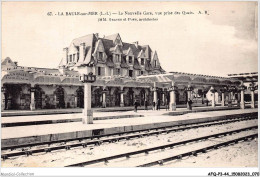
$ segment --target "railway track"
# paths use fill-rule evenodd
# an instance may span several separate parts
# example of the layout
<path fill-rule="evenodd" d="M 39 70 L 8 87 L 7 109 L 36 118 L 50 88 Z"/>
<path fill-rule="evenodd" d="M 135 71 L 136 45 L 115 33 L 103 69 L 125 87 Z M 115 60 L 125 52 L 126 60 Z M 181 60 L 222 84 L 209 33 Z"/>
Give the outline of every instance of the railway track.
<path fill-rule="evenodd" d="M 255 130 L 258 129 L 258 125 L 245 128 L 214 134 L 209 135 L 186 140 L 162 145 L 129 152 L 126 152 L 114 155 L 90 160 L 65 166 L 66 167 L 86 167 L 90 166 L 91 167 L 96 165 L 102 163 L 101 165 L 107 166 L 116 167 L 117 165 L 127 167 L 147 167 L 157 165 L 162 165 L 162 164 L 173 160 L 180 159 L 187 156 L 196 156 L 200 153 L 205 153 L 208 151 L 235 144 L 241 141 L 245 141 L 259 137 Z M 175 152 L 174 148 L 182 146 L 189 146 L 190 143 L 193 148 L 187 150 L 182 150 L 178 153 Z M 142 162 L 142 159 L 149 157 L 150 154 L 155 157 L 148 158 L 148 162 Z M 237 135 L 238 133 L 238 137 L 225 140 L 226 137 Z M 248 136 L 242 133 L 250 131 Z M 156 154 L 159 149 L 160 152 Z M 119 162 L 112 162 L 117 160 Z M 161 154 L 163 150 L 164 154 Z M 200 143 L 196 144 L 193 143 Z"/>
<path fill-rule="evenodd" d="M 157 165 L 162 165 L 165 163 L 170 162 L 174 160 L 181 159 L 188 156 L 196 156 L 200 153 L 205 153 L 209 151 L 232 145 L 236 144 L 240 142 L 251 140 L 258 138 L 258 133 L 257 133 L 237 138 L 223 142 L 212 145 L 207 146 L 190 151 L 185 152 L 173 155 L 168 157 L 162 158 L 158 160 L 154 160 L 146 163 L 141 164 L 135 167 L 149 167 Z"/>
<path fill-rule="evenodd" d="M 128 140 L 134 138 L 140 138 L 145 136 L 156 135 L 166 133 L 182 131 L 190 129 L 219 125 L 232 123 L 240 121 L 244 121 L 248 120 L 257 119 L 257 115 L 249 115 L 243 118 L 239 117 L 237 118 L 233 117 L 227 120 L 215 121 L 205 123 L 201 123 L 182 125 L 179 126 L 151 129 L 140 131 L 136 131 L 120 133 L 116 134 L 104 135 L 100 135 L 89 138 L 83 138 L 75 139 L 68 141 L 51 142 L 54 144 L 47 143 L 35 144 L 7 147 L 2 148 L 2 152 L 1 157 L 4 160 L 10 158 L 8 157 L 13 157 L 25 155 L 27 156 L 43 152 L 47 153 L 53 151 L 65 149 L 68 150 L 72 148 L 81 147 L 85 147 L 95 145 L 100 145 L 107 142 L 110 143 L 122 140 Z"/>

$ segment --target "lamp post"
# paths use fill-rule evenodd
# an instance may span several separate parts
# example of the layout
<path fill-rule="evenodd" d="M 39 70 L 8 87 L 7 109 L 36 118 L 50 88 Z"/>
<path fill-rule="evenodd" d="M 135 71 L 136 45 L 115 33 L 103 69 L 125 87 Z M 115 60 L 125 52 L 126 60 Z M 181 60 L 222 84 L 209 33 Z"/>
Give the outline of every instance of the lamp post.
<path fill-rule="evenodd" d="M 82 120 L 83 124 L 93 124 L 93 111 L 91 109 L 91 83 L 92 83 L 96 81 L 96 75 L 92 75 L 94 74 L 91 72 L 88 74 L 84 74 L 81 76 L 80 77 L 80 81 L 84 83 L 84 103 L 83 116 Z"/>

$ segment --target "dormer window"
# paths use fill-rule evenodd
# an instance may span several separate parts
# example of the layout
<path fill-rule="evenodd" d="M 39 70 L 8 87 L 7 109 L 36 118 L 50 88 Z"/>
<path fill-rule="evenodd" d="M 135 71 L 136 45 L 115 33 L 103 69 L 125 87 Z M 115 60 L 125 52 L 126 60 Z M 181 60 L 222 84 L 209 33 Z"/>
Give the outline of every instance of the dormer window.
<path fill-rule="evenodd" d="M 141 58 L 141 65 L 144 65 L 144 58 Z"/>
<path fill-rule="evenodd" d="M 155 59 L 154 64 L 155 68 L 157 65 L 157 61 Z"/>
<path fill-rule="evenodd" d="M 119 63 L 120 61 L 120 57 L 119 59 L 120 55 L 119 54 L 115 54 L 115 62 Z"/>
<path fill-rule="evenodd" d="M 128 62 L 131 63 L 132 63 L 132 56 L 129 56 L 128 58 Z"/>
<path fill-rule="evenodd" d="M 70 55 L 70 62 L 72 62 L 72 55 Z"/>
<path fill-rule="evenodd" d="M 99 60 L 103 60 L 103 53 L 102 52 L 98 52 L 98 58 Z"/>

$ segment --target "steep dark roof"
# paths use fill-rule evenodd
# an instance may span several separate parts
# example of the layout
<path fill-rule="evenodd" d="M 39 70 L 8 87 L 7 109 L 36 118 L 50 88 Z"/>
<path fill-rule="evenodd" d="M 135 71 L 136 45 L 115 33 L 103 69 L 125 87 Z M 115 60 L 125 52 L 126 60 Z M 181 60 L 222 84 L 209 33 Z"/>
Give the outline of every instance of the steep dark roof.
<path fill-rule="evenodd" d="M 126 56 L 123 56 L 123 57 L 121 61 L 121 66 L 120 64 L 121 68 L 129 68 L 128 64 L 126 62 Z"/>
<path fill-rule="evenodd" d="M 135 57 L 134 62 L 133 68 L 137 70 L 141 70 L 141 67 L 137 59 Z"/>
<path fill-rule="evenodd" d="M 151 59 L 152 50 L 151 49 L 149 45 L 145 45 L 143 46 L 143 50 L 144 52 L 146 57 L 150 59 Z"/>
<path fill-rule="evenodd" d="M 76 48 L 80 48 L 79 47 L 81 43 L 85 43 L 85 53 L 84 60 L 82 61 L 79 60 L 77 65 L 86 64 L 87 64 L 92 61 L 91 54 L 94 52 L 95 44 L 97 40 L 96 36 L 94 34 L 90 34 L 88 35 L 74 39 L 72 42 L 72 43 Z"/>
<path fill-rule="evenodd" d="M 145 70 L 148 71 L 152 71 L 153 69 L 152 64 L 151 66 L 150 60 L 146 60 L 145 63 Z"/>
<path fill-rule="evenodd" d="M 112 40 L 105 39 L 99 38 L 102 40 L 105 50 L 106 54 L 108 55 L 112 55 L 111 51 L 109 50 L 114 47 L 115 47 L 115 46 Z"/>
<path fill-rule="evenodd" d="M 106 63 L 108 67 L 109 67 L 113 68 L 114 66 L 113 59 L 112 61 L 112 56 L 108 56 Z"/>
<path fill-rule="evenodd" d="M 167 72 L 160 66 L 160 71 L 163 73 Z"/>
<path fill-rule="evenodd" d="M 76 46 L 80 46 L 81 43 L 85 43 L 86 46 L 91 46 L 93 45 L 93 41 L 94 39 L 97 40 L 96 36 L 94 34 L 90 34 L 85 36 L 83 36 L 75 39 L 70 43 L 72 43 Z"/>
<path fill-rule="evenodd" d="M 119 34 L 118 33 L 111 35 L 100 38 L 94 34 L 91 34 L 74 39 L 71 43 L 71 45 L 76 46 L 74 47 L 78 50 L 81 43 L 85 43 L 85 55 L 83 59 L 81 57 L 77 62 L 75 66 L 81 66 L 88 64 L 93 63 L 93 59 L 94 60 L 92 55 L 95 50 L 98 39 L 99 41 L 100 39 L 103 44 L 105 52 L 108 57 L 108 58 L 106 62 L 109 67 L 114 67 L 114 64 L 112 58 L 115 47 L 116 46 L 114 42 L 115 40 L 118 36 L 121 38 Z M 130 67 L 127 64 L 125 56 L 130 48 L 133 53 L 134 57 L 134 68 L 140 70 L 141 68 L 139 63 L 137 59 L 141 51 L 143 51 L 144 56 L 149 60 L 145 63 L 145 69 L 148 71 L 155 69 L 162 71 L 164 71 L 161 67 L 153 68 L 153 64 L 149 61 L 152 60 L 152 56 L 153 52 L 150 47 L 149 45 L 145 45 L 141 46 L 136 44 L 123 42 L 121 41 L 123 46 L 119 45 L 118 46 L 124 55 L 122 55 L 123 59 L 121 62 L 121 66 L 122 68 L 126 68 Z M 60 64 L 64 63 L 63 59 Z"/>
<path fill-rule="evenodd" d="M 104 37 L 104 39 L 106 39 L 114 41 L 119 34 L 120 33 L 116 33 L 116 34 L 109 35 Z"/>
<path fill-rule="evenodd" d="M 119 46 L 122 52 L 127 51 L 130 47 L 136 59 L 138 56 L 138 55 L 142 49 L 144 51 L 145 55 L 147 58 L 151 58 L 151 52 L 152 52 L 149 46 L 150 45 L 142 46 L 138 45 L 137 48 L 135 44 L 128 43 L 122 42 L 123 46 Z M 116 38 L 117 34 L 113 34 L 115 35 L 108 36 L 104 38 L 98 38 L 102 40 L 105 50 L 105 51 L 107 54 L 108 55 L 112 55 L 112 51 L 113 51 L 115 46 L 113 40 Z"/>

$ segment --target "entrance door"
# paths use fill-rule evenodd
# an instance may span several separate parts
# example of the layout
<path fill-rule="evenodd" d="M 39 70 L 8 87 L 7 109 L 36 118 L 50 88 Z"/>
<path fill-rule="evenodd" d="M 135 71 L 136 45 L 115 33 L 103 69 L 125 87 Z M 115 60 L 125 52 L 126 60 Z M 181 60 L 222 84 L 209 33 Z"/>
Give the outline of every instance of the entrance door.
<path fill-rule="evenodd" d="M 22 88 L 21 85 L 11 84 L 7 84 L 6 87 L 7 97 L 6 101 L 7 107 L 5 108 L 10 109 L 20 109 L 20 100 Z"/>
<path fill-rule="evenodd" d="M 180 94 L 178 91 L 176 93 L 175 91 L 176 97 L 176 104 L 180 102 L 179 100 Z"/>
<path fill-rule="evenodd" d="M 101 107 L 102 105 L 102 95 L 100 87 L 99 89 L 95 90 L 94 93 L 94 106 L 97 107 Z"/>
<path fill-rule="evenodd" d="M 55 92 L 56 96 L 56 100 L 58 104 L 57 105 L 58 108 L 65 108 L 64 92 L 64 89 L 61 87 L 57 88 Z"/>
<path fill-rule="evenodd" d="M 84 92 L 81 86 L 80 88 L 76 90 L 77 99 L 76 97 L 77 101 L 77 107 L 82 108 L 84 107 Z"/>
<path fill-rule="evenodd" d="M 141 90 L 140 93 L 140 103 L 143 107 L 144 104 L 145 98 L 145 90 Z"/>
<path fill-rule="evenodd" d="M 114 92 L 114 96 L 115 106 L 120 106 L 120 96 L 119 89 L 116 89 Z"/>
<path fill-rule="evenodd" d="M 184 103 L 182 104 L 186 104 L 188 100 L 188 95 L 187 91 L 184 91 L 183 95 L 184 99 Z"/>
<path fill-rule="evenodd" d="M 133 106 L 134 100 L 134 93 L 132 89 L 133 88 L 129 88 L 129 90 L 126 95 L 126 102 L 128 106 Z"/>
<path fill-rule="evenodd" d="M 157 100 L 158 98 L 161 106 L 162 104 L 162 89 L 160 87 L 157 92 Z"/>
<path fill-rule="evenodd" d="M 38 109 L 42 109 L 42 96 L 44 93 L 42 89 L 38 86 L 36 86 L 35 95 L 35 108 Z"/>

